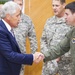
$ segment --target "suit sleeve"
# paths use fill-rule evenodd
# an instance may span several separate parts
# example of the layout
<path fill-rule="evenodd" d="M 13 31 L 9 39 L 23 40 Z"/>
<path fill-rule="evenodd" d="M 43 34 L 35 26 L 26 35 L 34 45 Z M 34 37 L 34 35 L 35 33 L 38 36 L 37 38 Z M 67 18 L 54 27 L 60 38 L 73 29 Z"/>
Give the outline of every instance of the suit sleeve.
<path fill-rule="evenodd" d="M 11 40 L 9 40 L 8 35 L 5 32 L 2 31 L 0 31 L 0 53 L 5 59 L 8 60 L 9 62 L 12 62 L 12 63 L 17 63 L 17 64 L 27 64 L 27 65 L 32 65 L 33 62 L 33 55 L 32 54 L 22 54 L 17 51 L 17 47 L 16 46 L 14 46 L 14 43 L 12 44 Z M 13 47 L 12 47 L 13 46 Z M 13 48 L 14 47 L 14 48 Z"/>

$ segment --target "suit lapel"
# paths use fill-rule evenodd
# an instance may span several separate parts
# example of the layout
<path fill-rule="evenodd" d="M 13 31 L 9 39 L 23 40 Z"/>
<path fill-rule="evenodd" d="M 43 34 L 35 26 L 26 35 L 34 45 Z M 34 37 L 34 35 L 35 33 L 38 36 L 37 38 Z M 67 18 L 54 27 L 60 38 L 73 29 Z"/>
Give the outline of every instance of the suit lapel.
<path fill-rule="evenodd" d="M 12 35 L 8 30 L 2 20 L 0 20 L 0 25 L 5 31 L 5 33 L 6 31 L 9 37 L 14 43 L 18 48 L 19 48 L 19 47 L 16 41 L 15 37 L 12 36 Z"/>

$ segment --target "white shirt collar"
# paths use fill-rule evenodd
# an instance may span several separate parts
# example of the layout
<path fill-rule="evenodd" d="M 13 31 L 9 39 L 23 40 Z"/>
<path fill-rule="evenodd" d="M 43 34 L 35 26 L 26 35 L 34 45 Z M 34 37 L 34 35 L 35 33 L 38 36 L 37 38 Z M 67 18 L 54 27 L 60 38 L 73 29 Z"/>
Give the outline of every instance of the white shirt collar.
<path fill-rule="evenodd" d="M 7 22 L 2 19 L 2 20 L 7 28 L 10 33 L 11 27 Z"/>

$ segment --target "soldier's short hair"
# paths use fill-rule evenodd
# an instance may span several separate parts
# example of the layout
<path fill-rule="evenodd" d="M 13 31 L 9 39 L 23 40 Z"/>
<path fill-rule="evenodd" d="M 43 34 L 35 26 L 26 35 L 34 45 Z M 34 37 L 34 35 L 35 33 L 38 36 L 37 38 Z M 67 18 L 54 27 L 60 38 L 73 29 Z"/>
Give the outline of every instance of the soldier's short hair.
<path fill-rule="evenodd" d="M 62 4 L 66 2 L 65 0 L 60 0 L 60 1 Z"/>
<path fill-rule="evenodd" d="M 55 1 L 60 1 L 61 3 L 62 4 L 66 2 L 66 0 L 57 0 Z"/>
<path fill-rule="evenodd" d="M 65 9 L 69 9 L 72 13 L 75 13 L 75 1 L 74 1 L 70 3 L 65 6 Z"/>

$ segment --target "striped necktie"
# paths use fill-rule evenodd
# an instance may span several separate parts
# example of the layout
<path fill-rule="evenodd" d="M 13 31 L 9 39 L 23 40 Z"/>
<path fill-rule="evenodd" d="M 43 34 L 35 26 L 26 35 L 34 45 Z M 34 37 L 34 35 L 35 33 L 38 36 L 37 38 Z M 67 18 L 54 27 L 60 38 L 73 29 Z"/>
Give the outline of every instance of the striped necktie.
<path fill-rule="evenodd" d="M 13 29 L 10 30 L 13 37 L 15 37 Z"/>

